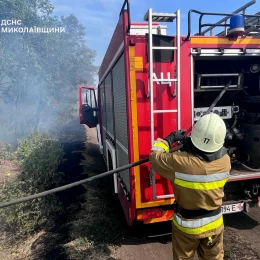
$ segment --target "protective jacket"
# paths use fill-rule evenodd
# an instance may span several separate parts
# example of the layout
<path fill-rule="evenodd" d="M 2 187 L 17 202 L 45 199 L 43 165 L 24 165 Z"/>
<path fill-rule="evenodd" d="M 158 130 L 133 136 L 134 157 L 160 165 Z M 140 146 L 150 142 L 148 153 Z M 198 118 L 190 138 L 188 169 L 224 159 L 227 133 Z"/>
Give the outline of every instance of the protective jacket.
<path fill-rule="evenodd" d="M 173 222 L 173 226 L 176 231 L 193 237 L 196 239 L 204 238 L 219 234 L 223 231 L 223 220 L 221 211 L 222 199 L 224 196 L 224 192 L 223 188 L 229 177 L 229 172 L 231 168 L 230 159 L 226 152 L 225 148 L 222 148 L 218 151 L 214 153 L 202 153 L 194 147 L 188 138 L 185 142 L 183 151 L 172 153 L 168 153 L 169 149 L 168 143 L 164 140 L 158 139 L 155 143 L 150 155 L 150 163 L 155 172 L 163 177 L 172 181 L 174 190 L 175 199 L 181 210 L 174 214 Z"/>

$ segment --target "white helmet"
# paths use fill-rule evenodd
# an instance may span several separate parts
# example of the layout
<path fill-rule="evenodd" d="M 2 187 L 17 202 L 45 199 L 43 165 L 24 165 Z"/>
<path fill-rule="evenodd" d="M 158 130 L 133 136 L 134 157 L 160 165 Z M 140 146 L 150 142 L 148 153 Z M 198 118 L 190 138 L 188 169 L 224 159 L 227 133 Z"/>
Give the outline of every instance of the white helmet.
<path fill-rule="evenodd" d="M 195 125 L 191 133 L 191 140 L 194 146 L 200 150 L 206 152 L 215 152 L 217 151 L 223 146 L 226 134 L 226 126 L 223 120 L 219 116 L 214 113 L 210 113 L 201 117 Z"/>

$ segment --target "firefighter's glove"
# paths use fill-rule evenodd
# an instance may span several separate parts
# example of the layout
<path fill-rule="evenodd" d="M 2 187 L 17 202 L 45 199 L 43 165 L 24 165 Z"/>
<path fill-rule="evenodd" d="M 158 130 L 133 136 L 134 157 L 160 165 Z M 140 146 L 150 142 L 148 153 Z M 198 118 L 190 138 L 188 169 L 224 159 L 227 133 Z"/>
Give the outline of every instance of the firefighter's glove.
<path fill-rule="evenodd" d="M 186 131 L 184 130 L 178 130 L 174 132 L 171 132 L 167 137 L 163 138 L 163 139 L 168 142 L 170 148 L 171 146 L 172 148 L 173 143 L 177 142 L 178 141 L 183 141 L 186 137 L 185 135 Z"/>

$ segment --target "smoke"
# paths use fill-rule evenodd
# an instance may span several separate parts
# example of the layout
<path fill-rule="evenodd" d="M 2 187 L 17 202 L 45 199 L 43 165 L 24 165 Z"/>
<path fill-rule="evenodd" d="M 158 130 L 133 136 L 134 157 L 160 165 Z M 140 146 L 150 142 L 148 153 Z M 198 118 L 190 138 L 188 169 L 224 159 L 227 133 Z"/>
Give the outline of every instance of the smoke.
<path fill-rule="evenodd" d="M 0 0 L 0 20 L 1 24 L 0 31 L 0 125 L 0 141 L 11 143 L 15 142 L 19 139 L 26 136 L 34 130 L 53 132 L 56 128 L 61 126 L 71 120 L 78 117 L 77 105 L 78 93 L 78 86 L 81 84 L 93 84 L 97 69 L 93 64 L 95 57 L 95 52 L 86 47 L 84 39 L 85 37 L 85 29 L 74 15 L 59 18 L 51 16 L 52 5 L 46 0 L 34 0 L 30 1 L 24 0 Z M 29 32 L 30 28 L 44 28 L 52 31 L 48 33 L 38 32 L 40 31 Z M 3 21 L 15 21 L 13 25 L 3 24 Z M 17 28 L 18 31 L 10 32 L 11 28 Z M 24 28 L 28 28 L 26 32 Z"/>

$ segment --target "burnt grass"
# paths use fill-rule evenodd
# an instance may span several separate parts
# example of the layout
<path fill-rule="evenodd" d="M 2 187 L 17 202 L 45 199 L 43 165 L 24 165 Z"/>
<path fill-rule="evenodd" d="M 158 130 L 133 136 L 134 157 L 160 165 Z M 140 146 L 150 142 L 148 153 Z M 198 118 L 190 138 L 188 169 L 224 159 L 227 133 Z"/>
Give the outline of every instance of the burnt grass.
<path fill-rule="evenodd" d="M 78 197 L 85 193 L 85 189 L 83 186 L 79 186 L 56 194 L 56 195 L 63 204 L 64 211 L 59 216 L 55 217 L 49 221 L 47 226 L 45 229 L 46 233 L 33 243 L 31 247 L 32 252 L 37 251 L 33 259 L 66 259 L 66 252 L 63 246 L 69 239 L 69 225 L 65 224 L 68 222 L 72 207 L 76 210 L 80 208 Z M 81 171 L 79 165 L 81 158 L 80 153 L 73 153 L 74 150 L 80 150 L 84 149 L 84 142 L 63 142 L 65 157 L 66 161 L 59 167 L 59 171 L 63 172 L 65 177 L 64 179 L 64 183 L 70 183 L 79 180 Z"/>
<path fill-rule="evenodd" d="M 61 214 L 50 219 L 44 231 L 44 234 L 38 237 L 31 245 L 31 250 L 30 259 L 34 260 L 43 259 L 60 260 L 71 259 L 115 259 L 110 257 L 111 251 L 111 247 L 118 245 L 121 239 L 125 225 L 123 213 L 118 201 L 112 195 L 108 178 L 104 178 L 57 193 L 56 195 L 62 203 L 64 209 Z M 100 153 L 98 145 L 88 142 L 85 130 L 77 121 L 68 125 L 63 132 L 62 141 L 65 154 L 65 160 L 58 170 L 65 174 L 64 184 L 71 183 L 106 171 L 106 166 Z"/>

